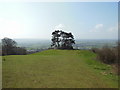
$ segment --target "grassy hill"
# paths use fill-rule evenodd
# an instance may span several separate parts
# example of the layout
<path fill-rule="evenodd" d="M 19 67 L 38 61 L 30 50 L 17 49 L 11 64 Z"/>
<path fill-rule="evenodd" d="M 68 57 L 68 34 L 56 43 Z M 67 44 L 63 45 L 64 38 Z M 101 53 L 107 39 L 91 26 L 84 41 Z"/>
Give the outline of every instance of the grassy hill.
<path fill-rule="evenodd" d="M 112 67 L 109 65 L 103 64 L 95 59 L 96 56 L 97 55 L 89 51 L 81 50 L 48 50 L 41 52 L 32 54 L 30 55 L 16 55 L 4 56 L 3 59 L 3 84 L 3 88 L 117 88 L 118 86 L 118 80 L 117 75 L 115 75 L 112 71 Z"/>

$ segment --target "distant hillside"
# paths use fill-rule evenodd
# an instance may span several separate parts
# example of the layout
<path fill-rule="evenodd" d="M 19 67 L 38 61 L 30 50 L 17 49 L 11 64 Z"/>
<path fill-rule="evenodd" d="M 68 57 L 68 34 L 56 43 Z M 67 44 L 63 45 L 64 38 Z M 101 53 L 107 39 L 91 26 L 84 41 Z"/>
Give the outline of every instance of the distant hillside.
<path fill-rule="evenodd" d="M 117 46 L 116 45 L 117 40 L 103 39 L 95 39 L 97 40 L 93 39 L 75 39 L 76 44 L 74 45 L 73 45 L 75 49 L 90 49 L 95 47 L 96 48 L 100 48 L 104 46 L 105 45 L 107 45 L 111 47 Z M 18 46 L 26 47 L 28 49 L 26 50 L 37 49 L 45 49 L 50 47 L 51 45 L 51 40 L 49 39 L 50 40 L 45 39 L 47 40 L 41 39 L 15 39 L 15 40 L 18 44 Z"/>
<path fill-rule="evenodd" d="M 28 55 L 19 55 L 3 56 L 3 63 L 2 67 L 3 71 L 3 76 L 2 74 L 3 83 L 2 81 L 3 88 L 117 88 L 118 86 L 118 79 L 116 74 L 112 71 L 112 67 L 109 65 L 104 64 L 96 60 L 96 54 L 86 50 L 48 50 L 44 51 Z"/>

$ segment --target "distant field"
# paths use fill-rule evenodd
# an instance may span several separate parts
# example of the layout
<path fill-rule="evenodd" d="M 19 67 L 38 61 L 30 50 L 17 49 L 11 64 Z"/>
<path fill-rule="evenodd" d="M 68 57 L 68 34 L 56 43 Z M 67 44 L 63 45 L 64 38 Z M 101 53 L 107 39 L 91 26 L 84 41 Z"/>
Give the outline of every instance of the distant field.
<path fill-rule="evenodd" d="M 117 40 L 105 39 L 77 39 L 75 40 L 76 44 L 72 46 L 77 49 L 85 49 L 96 48 L 100 48 L 104 46 L 104 45 L 108 45 L 108 46 L 112 47 L 116 46 Z M 18 46 L 25 47 L 26 47 L 27 50 L 36 49 L 44 49 L 49 48 L 51 44 L 51 40 L 47 40 L 37 39 L 15 39 L 15 40 L 18 44 Z"/>
<path fill-rule="evenodd" d="M 95 60 L 96 54 L 93 53 L 89 51 L 81 50 L 47 50 L 42 52 L 29 55 L 15 55 L 5 56 L 2 58 L 6 61 L 3 61 L 3 83 L 2 81 L 3 88 L 117 88 L 118 86 L 118 80 L 117 76 L 113 73 L 112 72 L 112 67 L 108 65 L 100 63 L 99 61 Z"/>

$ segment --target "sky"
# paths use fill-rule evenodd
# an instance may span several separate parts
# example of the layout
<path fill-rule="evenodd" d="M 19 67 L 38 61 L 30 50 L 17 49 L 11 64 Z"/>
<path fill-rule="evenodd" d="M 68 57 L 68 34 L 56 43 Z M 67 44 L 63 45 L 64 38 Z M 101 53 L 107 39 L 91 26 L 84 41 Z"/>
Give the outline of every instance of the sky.
<path fill-rule="evenodd" d="M 9 38 L 19 38 L 46 39 L 51 39 L 51 34 L 54 30 L 58 30 L 60 29 L 67 32 L 70 32 L 74 35 L 75 39 L 117 39 L 118 37 L 118 3 L 116 2 L 18 2 L 1 2 L 0 5 L 0 38 L 8 37 Z"/>

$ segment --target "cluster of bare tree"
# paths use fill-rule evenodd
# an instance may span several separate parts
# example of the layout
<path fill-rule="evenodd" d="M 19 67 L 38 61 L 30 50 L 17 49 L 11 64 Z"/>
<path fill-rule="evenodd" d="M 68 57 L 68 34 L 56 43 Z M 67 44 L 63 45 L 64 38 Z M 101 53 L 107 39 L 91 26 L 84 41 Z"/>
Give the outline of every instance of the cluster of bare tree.
<path fill-rule="evenodd" d="M 52 43 L 51 47 L 59 49 L 73 49 L 73 46 L 71 45 L 75 44 L 74 35 L 73 37 L 72 33 L 68 33 L 63 31 L 55 30 L 57 31 L 52 32 L 52 37 L 51 41 L 52 39 Z"/>
<path fill-rule="evenodd" d="M 120 48 L 120 42 L 117 43 L 119 44 L 115 47 L 113 48 L 107 47 L 109 46 L 104 46 L 104 47 L 100 49 L 96 48 L 93 48 L 92 51 L 97 54 L 97 56 L 98 60 L 102 61 L 102 62 L 107 64 L 114 65 L 117 67 L 115 68 L 119 75 L 120 75 L 120 69 L 117 68 L 120 68 L 120 59 L 119 61 L 120 55 L 119 56 Z"/>
<path fill-rule="evenodd" d="M 9 38 L 3 38 L 2 41 L 2 55 L 22 55 L 26 54 L 26 49 L 22 47 L 17 47 L 17 43 L 13 40 Z"/>

